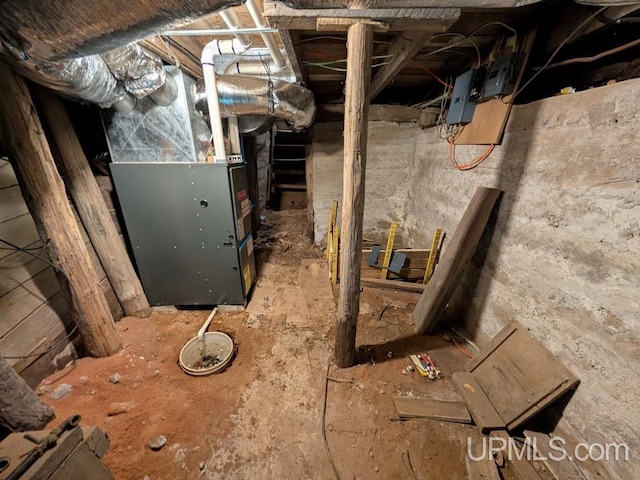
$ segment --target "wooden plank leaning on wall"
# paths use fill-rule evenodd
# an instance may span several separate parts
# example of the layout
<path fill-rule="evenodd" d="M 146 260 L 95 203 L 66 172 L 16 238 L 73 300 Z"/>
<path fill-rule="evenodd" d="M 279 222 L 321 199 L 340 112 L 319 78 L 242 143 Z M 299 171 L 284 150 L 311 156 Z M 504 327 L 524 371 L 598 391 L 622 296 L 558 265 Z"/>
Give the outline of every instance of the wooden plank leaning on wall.
<path fill-rule="evenodd" d="M 26 201 L 33 216 L 42 227 L 46 236 L 45 246 L 52 261 L 68 280 L 75 307 L 78 312 L 78 327 L 88 354 L 95 356 L 109 356 L 121 349 L 122 343 L 95 271 L 92 267 L 86 247 L 68 201 L 62 180 L 56 169 L 53 158 L 26 84 L 23 78 L 15 74 L 5 64 L 0 64 L 0 84 L 3 94 L 0 98 L 0 131 L 3 143 L 14 165 Z"/>

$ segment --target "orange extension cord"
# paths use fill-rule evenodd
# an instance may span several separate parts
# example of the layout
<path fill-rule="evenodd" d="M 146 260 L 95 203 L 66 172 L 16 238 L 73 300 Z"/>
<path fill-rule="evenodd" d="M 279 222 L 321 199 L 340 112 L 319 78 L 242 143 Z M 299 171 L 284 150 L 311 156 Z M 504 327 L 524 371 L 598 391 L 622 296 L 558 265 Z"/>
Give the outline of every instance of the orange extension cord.
<path fill-rule="evenodd" d="M 470 170 L 476 167 L 486 159 L 492 152 L 496 144 L 490 144 L 484 152 L 470 163 L 461 165 L 456 162 L 455 155 L 455 136 L 450 136 L 448 141 L 449 145 L 449 156 L 451 163 L 453 167 L 459 170 L 464 171 Z"/>

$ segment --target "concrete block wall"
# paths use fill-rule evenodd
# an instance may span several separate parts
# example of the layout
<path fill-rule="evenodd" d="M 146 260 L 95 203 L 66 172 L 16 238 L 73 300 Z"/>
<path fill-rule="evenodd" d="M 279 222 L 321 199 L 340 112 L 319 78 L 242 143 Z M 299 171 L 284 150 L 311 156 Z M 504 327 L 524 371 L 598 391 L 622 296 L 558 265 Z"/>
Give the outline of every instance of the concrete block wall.
<path fill-rule="evenodd" d="M 640 478 L 640 438 L 636 433 L 640 420 L 640 160 L 640 108 L 635 100 L 640 94 L 640 80 L 632 80 L 571 95 L 549 98 L 513 109 L 502 145 L 476 170 L 460 172 L 450 166 L 446 143 L 438 139 L 434 129 L 422 130 L 414 125 L 372 121 L 369 136 L 365 232 L 376 232 L 393 220 L 399 220 L 404 244 L 423 248 L 436 226 L 452 234 L 477 186 L 492 186 L 504 191 L 495 224 L 489 231 L 448 309 L 445 321 L 458 321 L 482 344 L 510 320 L 519 320 L 583 382 L 567 404 L 557 428 L 580 441 L 605 443 L 626 442 L 631 452 L 630 462 L 599 462 L 583 466 L 588 478 Z M 312 148 L 312 158 L 316 240 L 322 243 L 325 227 L 328 200 L 341 198 L 341 143 L 328 145 L 335 135 L 319 125 Z M 459 163 L 467 163 L 485 147 L 457 147 Z"/>

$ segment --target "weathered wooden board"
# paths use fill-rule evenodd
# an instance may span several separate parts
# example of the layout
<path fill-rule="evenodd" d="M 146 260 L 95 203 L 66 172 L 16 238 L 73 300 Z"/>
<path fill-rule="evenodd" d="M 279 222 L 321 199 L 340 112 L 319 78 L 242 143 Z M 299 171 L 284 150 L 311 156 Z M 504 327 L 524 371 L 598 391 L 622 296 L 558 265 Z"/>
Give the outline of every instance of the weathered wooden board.
<path fill-rule="evenodd" d="M 428 418 L 436 420 L 460 423 L 471 423 L 471 418 L 465 404 L 461 402 L 451 401 L 440 401 L 431 399 L 394 396 L 393 401 L 400 418 Z"/>
<path fill-rule="evenodd" d="M 88 447 L 85 443 L 80 443 L 70 455 L 69 455 L 48 480 L 74 480 L 78 479 L 105 480 L 113 480 L 113 477 L 106 467 Z"/>
<path fill-rule="evenodd" d="M 28 316 L 60 290 L 59 285 L 54 271 L 50 268 L 47 268 L 30 278 L 0 298 L 0 317 L 2 320 L 0 323 L 0 337 L 4 336 L 9 330 L 15 326 L 13 321 L 20 321 Z"/>
<path fill-rule="evenodd" d="M 482 433 L 486 433 L 492 430 L 506 429 L 506 425 L 495 409 L 478 383 L 473 374 L 464 372 L 457 372 L 452 375 L 452 379 L 461 395 L 476 425 L 478 426 Z"/>
<path fill-rule="evenodd" d="M 469 363 L 468 369 L 474 376 L 497 412 L 510 430 L 515 429 L 578 384 L 579 380 L 563 365 L 519 323 L 513 322 L 505 327 L 490 344 L 488 349 L 490 354 L 481 353 Z"/>
<path fill-rule="evenodd" d="M 555 461 L 551 458 L 557 458 L 560 453 L 552 451 L 550 442 L 551 437 L 546 434 L 529 430 L 525 430 L 524 435 L 529 440 L 530 444 L 535 450 L 538 456 L 547 459 L 543 461 L 549 471 L 556 480 L 584 480 L 584 476 L 574 461 L 566 457 L 560 461 Z"/>
<path fill-rule="evenodd" d="M 426 285 L 421 284 L 406 282 L 399 280 L 386 280 L 378 278 L 361 278 L 360 285 L 375 288 L 382 288 L 403 291 L 419 293 L 425 292 Z"/>
<path fill-rule="evenodd" d="M 0 204 L 2 207 L 0 210 L 0 222 L 6 221 L 18 216 L 28 213 L 27 207 L 23 199 L 19 186 L 16 185 L 0 189 Z"/>
<path fill-rule="evenodd" d="M 0 189 L 2 189 L 18 185 L 17 179 L 14 172 L 12 167 L 8 161 L 0 158 Z"/>
<path fill-rule="evenodd" d="M 110 442 L 106 433 L 98 427 L 92 426 L 83 426 L 82 429 L 84 438 L 83 442 L 96 457 L 101 458 L 105 455 L 109 447 Z"/>
<path fill-rule="evenodd" d="M 444 32 L 447 26 L 456 21 L 460 14 L 460 10 L 455 8 L 447 9 L 423 8 L 377 8 L 373 9 L 359 8 L 354 9 L 338 8 L 307 9 L 291 8 L 282 2 L 266 1 L 264 5 L 264 14 L 270 25 L 281 29 L 304 30 L 316 30 L 316 18 L 343 18 L 347 20 L 370 19 L 381 21 L 388 24 L 391 30 L 427 30 L 435 32 Z"/>
<path fill-rule="evenodd" d="M 500 190 L 484 187 L 479 187 L 470 202 L 455 231 L 441 254 L 438 266 L 426 287 L 413 313 L 413 321 L 420 334 L 428 333 L 433 329 L 440 318 L 459 283 L 462 276 L 475 250 L 485 228 L 492 210 L 500 194 Z"/>
<path fill-rule="evenodd" d="M 28 212 L 1 223 L 0 224 L 0 238 L 8 241 L 22 248 L 29 246 L 40 239 L 32 218 Z M 15 250 L 0 242 L 0 259 L 15 253 Z"/>
<path fill-rule="evenodd" d="M 508 466 L 513 474 L 514 474 L 517 480 L 541 480 L 540 476 L 534 468 L 529 462 L 526 457 L 518 457 L 518 455 L 512 455 L 508 461 Z M 510 442 L 513 441 L 507 432 L 503 430 L 504 431 L 492 431 L 489 435 L 493 438 L 499 438 L 506 442 Z"/>
<path fill-rule="evenodd" d="M 65 348 L 64 336 L 69 327 L 65 327 L 69 320 L 67 307 L 60 293 L 59 285 L 54 273 L 49 265 L 26 252 L 17 251 L 5 245 L 0 245 L 0 284 L 0 351 L 3 355 L 12 356 L 28 355 L 46 350 L 52 346 L 61 345 L 49 354 L 42 356 L 31 356 L 21 359 L 8 359 L 9 364 L 21 374 L 27 374 L 29 381 L 38 382 L 43 375 L 52 372 L 52 358 Z M 27 212 L 0 223 L 0 236 L 38 256 L 48 260 L 48 255 L 44 250 L 31 215 Z M 120 305 L 83 227 L 79 223 L 82 236 L 111 312 L 115 319 L 121 318 L 123 313 Z M 0 160 L 0 178 L 2 184 L 11 188 L 15 181 L 15 175 L 11 164 L 5 160 Z M 24 201 L 21 196 L 11 205 L 20 211 L 26 208 Z"/>
<path fill-rule="evenodd" d="M 465 455 L 465 463 L 467 471 L 467 478 L 470 480 L 502 480 L 497 466 L 494 459 L 488 455 L 482 455 L 482 450 L 473 454 L 478 457 L 482 456 L 481 460 L 472 460 L 469 455 Z"/>
<path fill-rule="evenodd" d="M 26 252 L 15 251 L 0 260 L 0 290 L 0 298 L 12 290 L 49 267 L 49 265 L 43 261 Z M 39 240 L 25 247 L 33 254 L 46 259 L 47 255 L 43 248 Z"/>
<path fill-rule="evenodd" d="M 64 432 L 57 443 L 56 447 L 48 451 L 39 459 L 35 463 L 21 478 L 21 480 L 35 480 L 48 479 L 62 463 L 75 449 L 82 441 L 83 436 L 81 427 L 77 427 L 72 430 Z M 6 470 L 0 473 L 0 480 L 4 480 L 18 467 L 19 463 L 18 459 L 24 458 L 34 447 L 34 444 L 24 438 L 24 433 L 14 433 L 5 439 L 0 446 L 0 455 L 14 459 Z M 42 438 L 48 434 L 48 431 L 34 431 L 29 433 L 38 439 Z"/>

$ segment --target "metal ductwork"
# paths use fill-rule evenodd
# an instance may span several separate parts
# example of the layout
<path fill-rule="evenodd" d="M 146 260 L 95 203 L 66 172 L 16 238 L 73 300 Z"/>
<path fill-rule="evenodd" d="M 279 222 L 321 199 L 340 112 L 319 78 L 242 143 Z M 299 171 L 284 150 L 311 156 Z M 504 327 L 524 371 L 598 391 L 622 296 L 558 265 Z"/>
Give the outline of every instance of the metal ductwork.
<path fill-rule="evenodd" d="M 221 114 L 225 117 L 236 116 L 267 116 L 285 120 L 292 128 L 299 130 L 309 127 L 314 121 L 316 110 L 313 93 L 300 85 L 280 80 L 238 75 L 218 75 L 217 80 L 217 87 L 219 98 Z M 204 83 L 200 80 L 197 84 L 194 94 L 196 109 L 204 113 L 208 112 Z"/>
<path fill-rule="evenodd" d="M 175 91 L 173 85 L 165 86 L 165 74 L 161 60 L 132 42 L 171 27 L 179 27 L 212 12 L 241 4 L 241 0 L 158 0 L 150 2 L 62 0 L 54 2 L 42 2 L 38 0 L 2 0 L 0 22 L 0 58 L 27 78 L 57 91 L 63 95 L 107 107 L 112 106 L 122 111 L 129 111 L 135 104 L 135 100 L 161 89 L 161 93 L 151 96 L 161 104 L 170 102 Z"/>
<path fill-rule="evenodd" d="M 5 49 L 1 57 L 23 75 L 31 80 L 54 90 L 65 96 L 97 104 L 105 108 L 114 106 L 122 111 L 129 111 L 135 104 L 135 98 L 141 98 L 156 91 L 165 85 L 166 75 L 163 64 L 160 58 L 148 52 L 135 43 L 109 51 L 102 55 L 93 55 L 66 60 L 50 61 L 31 56 L 4 43 Z M 171 87 L 163 89 L 171 91 Z M 167 95 L 163 95 L 165 103 Z"/>
<path fill-rule="evenodd" d="M 38 0 L 0 0 L 2 11 L 0 20 L 0 57 L 25 76 L 66 96 L 97 104 L 103 107 L 112 106 L 122 112 L 130 111 L 135 105 L 135 99 L 151 94 L 150 98 L 162 106 L 171 103 L 176 86 L 165 84 L 166 74 L 160 59 L 131 42 L 169 28 L 179 27 L 207 14 L 242 4 L 246 0 L 159 0 L 148 2 L 61 0 L 54 2 L 42 2 Z M 255 78 L 238 75 L 220 76 L 220 103 L 223 116 L 264 116 L 282 118 L 298 130 L 310 126 L 314 119 L 315 107 L 312 93 L 301 86 L 275 78 Z M 206 97 L 202 89 L 198 99 L 201 104 Z"/>
<path fill-rule="evenodd" d="M 46 2 L 41 0 L 1 0 L 0 5 L 0 40 L 28 54 L 51 61 L 104 53 L 167 29 L 183 26 L 205 15 L 230 7 L 242 4 L 242 0 L 165 0 L 143 1 L 117 0 L 59 0 Z"/>

